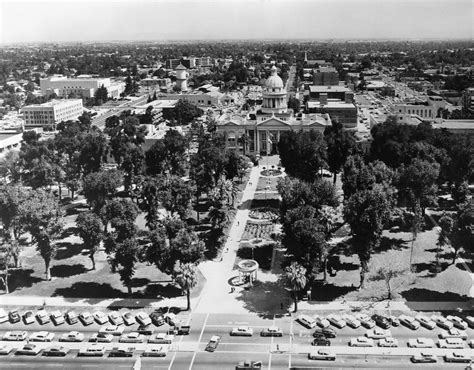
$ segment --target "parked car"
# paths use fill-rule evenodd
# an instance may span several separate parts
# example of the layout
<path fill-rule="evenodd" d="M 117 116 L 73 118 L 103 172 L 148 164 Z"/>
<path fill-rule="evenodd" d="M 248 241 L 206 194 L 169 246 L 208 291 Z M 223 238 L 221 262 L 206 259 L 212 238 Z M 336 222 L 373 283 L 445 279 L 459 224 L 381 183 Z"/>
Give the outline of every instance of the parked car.
<path fill-rule="evenodd" d="M 389 317 L 386 316 L 381 314 L 374 314 L 373 313 L 372 318 L 377 325 L 384 329 L 389 329 L 391 326 L 392 325 Z"/>
<path fill-rule="evenodd" d="M 133 357 L 135 351 L 135 347 L 132 347 L 124 348 L 115 347 L 110 351 L 109 356 L 110 357 Z"/>
<path fill-rule="evenodd" d="M 29 340 L 29 341 L 34 342 L 52 342 L 55 336 L 55 334 L 54 333 L 50 333 L 47 331 L 38 331 L 40 332 L 35 332 L 30 335 Z"/>
<path fill-rule="evenodd" d="M 339 316 L 334 314 L 331 314 L 327 316 L 328 321 L 333 325 L 340 329 L 341 329 L 346 326 L 346 322 Z"/>
<path fill-rule="evenodd" d="M 137 328 L 136 332 L 137 332 L 143 335 L 152 335 L 154 331 L 153 327 L 150 325 L 141 325 Z"/>
<path fill-rule="evenodd" d="M 43 351 L 42 356 L 57 357 L 65 357 L 69 351 L 70 350 L 62 346 L 53 346 Z"/>
<path fill-rule="evenodd" d="M 311 345 L 316 346 L 330 346 L 331 344 L 330 340 L 325 337 L 315 337 L 311 343 Z"/>
<path fill-rule="evenodd" d="M 161 326 L 165 324 L 165 318 L 160 310 L 156 310 L 149 315 L 152 323 L 156 326 Z"/>
<path fill-rule="evenodd" d="M 335 361 L 336 357 L 335 353 L 333 351 L 325 349 L 319 349 L 315 351 L 311 351 L 308 355 L 309 360 L 322 360 Z"/>
<path fill-rule="evenodd" d="M 356 318 L 360 321 L 361 325 L 368 329 L 374 328 L 376 324 L 375 321 L 370 318 L 367 314 L 360 313 L 356 315 Z"/>
<path fill-rule="evenodd" d="M 49 314 L 48 314 L 46 310 L 42 309 L 38 311 L 36 315 L 38 322 L 42 325 L 43 325 L 50 322 Z"/>
<path fill-rule="evenodd" d="M 390 337 L 392 337 L 391 332 L 389 329 L 386 330 L 376 327 L 375 328 L 368 330 L 367 331 L 365 335 L 366 335 L 366 337 L 374 339 L 380 339 Z"/>
<path fill-rule="evenodd" d="M 329 338 L 336 338 L 336 334 L 335 330 L 329 327 L 330 328 L 316 329 L 313 333 L 313 337 L 318 337 L 323 336 Z"/>
<path fill-rule="evenodd" d="M 283 332 L 281 328 L 274 326 L 270 326 L 272 327 L 264 328 L 260 333 L 260 335 L 263 337 L 281 337 L 283 336 Z"/>
<path fill-rule="evenodd" d="M 95 320 L 98 324 L 103 325 L 109 322 L 107 315 L 100 311 L 94 311 L 93 314 L 92 314 Z"/>
<path fill-rule="evenodd" d="M 164 357 L 166 356 L 168 351 L 168 347 L 166 346 L 150 346 L 146 348 L 142 355 L 142 356 L 147 357 Z"/>
<path fill-rule="evenodd" d="M 346 314 L 342 316 L 342 319 L 347 323 L 347 327 L 348 326 L 355 329 L 361 326 L 361 322 L 356 318 L 352 315 Z"/>
<path fill-rule="evenodd" d="M 64 316 L 60 311 L 56 310 L 51 313 L 51 319 L 53 323 L 57 326 L 63 324 L 65 321 Z"/>
<path fill-rule="evenodd" d="M 33 313 L 31 310 L 27 310 L 29 311 L 25 311 L 23 315 L 23 320 L 26 325 L 27 325 L 31 324 L 35 322 L 34 314 Z"/>
<path fill-rule="evenodd" d="M 143 343 L 144 339 L 145 339 L 144 335 L 141 334 L 137 332 L 130 332 L 130 333 L 122 335 L 119 340 L 120 343 Z"/>
<path fill-rule="evenodd" d="M 380 347 L 398 347 L 398 340 L 392 337 L 386 337 L 380 339 L 378 345 Z"/>
<path fill-rule="evenodd" d="M 90 346 L 84 349 L 79 350 L 78 356 L 98 357 L 102 357 L 105 353 L 105 347 L 102 345 L 95 343 Z"/>
<path fill-rule="evenodd" d="M 27 336 L 27 332 L 25 331 L 7 331 L 3 336 L 3 340 L 6 341 L 21 341 L 26 340 Z"/>
<path fill-rule="evenodd" d="M 10 354 L 13 348 L 5 344 L 0 344 L 0 356 L 5 356 Z"/>
<path fill-rule="evenodd" d="M 391 325 L 395 327 L 396 327 L 400 326 L 400 322 L 398 318 L 395 316 L 390 316 L 389 319 Z"/>
<path fill-rule="evenodd" d="M 172 343 L 174 339 L 174 335 L 165 333 L 158 333 L 148 338 L 148 343 L 159 344 L 170 344 Z"/>
<path fill-rule="evenodd" d="M 3 323 L 9 321 L 9 316 L 8 314 L 4 309 L 0 308 L 0 323 Z"/>
<path fill-rule="evenodd" d="M 434 342 L 432 339 L 426 338 L 418 338 L 414 339 L 409 339 L 408 343 L 408 347 L 417 348 L 431 348 L 435 347 Z"/>
<path fill-rule="evenodd" d="M 445 318 L 445 317 L 438 315 L 432 315 L 431 318 L 431 320 L 435 322 L 438 326 L 444 329 L 448 330 L 454 327 L 453 323 Z"/>
<path fill-rule="evenodd" d="M 169 312 L 165 314 L 163 316 L 166 323 L 171 326 L 175 326 L 179 325 L 180 321 L 177 316 L 176 314 Z"/>
<path fill-rule="evenodd" d="M 78 321 L 78 316 L 75 311 L 68 311 L 66 314 L 66 321 L 70 324 L 76 324 Z"/>
<path fill-rule="evenodd" d="M 10 311 L 9 315 L 9 319 L 10 323 L 16 323 L 21 321 L 21 318 L 19 312 L 16 310 L 12 311 Z"/>
<path fill-rule="evenodd" d="M 474 339 L 471 339 L 469 342 L 469 346 L 472 348 L 474 348 Z"/>
<path fill-rule="evenodd" d="M 353 347 L 372 347 L 374 346 L 374 342 L 373 339 L 361 336 L 360 337 L 354 338 L 353 338 L 350 340 L 349 345 Z"/>
<path fill-rule="evenodd" d="M 440 349 L 441 348 L 460 349 L 464 348 L 464 341 L 460 338 L 447 338 L 445 339 L 440 339 L 438 343 Z"/>
<path fill-rule="evenodd" d="M 93 316 L 88 311 L 84 311 L 79 315 L 79 319 L 80 319 L 83 325 L 87 326 L 93 324 L 94 320 Z"/>
<path fill-rule="evenodd" d="M 299 315 L 296 320 L 297 321 L 302 325 L 310 329 L 315 327 L 316 325 L 316 321 L 312 318 L 306 315 Z"/>
<path fill-rule="evenodd" d="M 416 319 L 421 325 L 422 326 L 430 330 L 432 330 L 436 327 L 436 323 L 428 317 L 424 315 L 418 315 L 417 314 Z"/>
<path fill-rule="evenodd" d="M 106 325 L 108 326 L 104 326 L 99 329 L 99 333 L 106 334 L 110 334 L 114 336 L 117 336 L 122 335 L 123 331 L 124 331 L 124 327 L 115 325 Z"/>
<path fill-rule="evenodd" d="M 41 349 L 38 345 L 34 344 L 25 344 L 22 348 L 17 350 L 15 353 L 15 355 L 27 355 L 34 356 L 38 355 L 41 350 Z"/>
<path fill-rule="evenodd" d="M 230 333 L 231 336 L 252 336 L 253 334 L 253 329 L 249 327 L 245 327 L 241 326 L 243 327 L 233 327 Z"/>
<path fill-rule="evenodd" d="M 451 321 L 455 327 L 462 330 L 466 330 L 468 327 L 468 325 L 464 320 L 457 316 L 449 315 L 448 317 L 447 315 L 447 320 Z"/>
<path fill-rule="evenodd" d="M 82 342 L 84 339 L 84 334 L 81 333 L 77 331 L 70 331 L 70 332 L 62 334 L 60 338 L 59 337 L 59 341 L 64 342 Z"/>
<path fill-rule="evenodd" d="M 472 361 L 471 357 L 463 354 L 463 353 L 455 351 L 444 356 L 444 358 L 446 362 L 461 363 L 471 363 Z"/>
<path fill-rule="evenodd" d="M 248 370 L 261 369 L 262 367 L 262 362 L 260 361 L 251 361 L 247 360 L 245 361 L 241 361 L 236 365 L 235 369 L 238 370 Z"/>
<path fill-rule="evenodd" d="M 190 326 L 188 325 L 180 325 L 180 326 L 172 328 L 170 328 L 167 332 L 168 334 L 179 335 L 189 335 L 190 331 Z"/>
<path fill-rule="evenodd" d="M 439 336 L 441 339 L 452 338 L 456 338 L 467 339 L 467 335 L 466 331 L 462 331 L 458 329 L 454 328 L 451 329 L 446 331 L 442 331 L 439 335 Z"/>
<path fill-rule="evenodd" d="M 400 322 L 404 325 L 413 330 L 417 330 L 420 326 L 419 322 L 417 321 L 412 317 L 405 315 L 401 315 L 399 318 Z"/>
<path fill-rule="evenodd" d="M 108 314 L 110 322 L 114 325 L 122 325 L 123 323 L 124 322 L 122 317 L 116 312 L 111 312 L 109 315 Z"/>
<path fill-rule="evenodd" d="M 212 336 L 207 345 L 205 350 L 209 352 L 214 352 L 216 349 L 221 339 L 220 336 L 214 335 L 216 336 Z"/>
<path fill-rule="evenodd" d="M 89 342 L 96 342 L 107 343 L 111 343 L 113 339 L 113 337 L 111 334 L 95 333 L 89 338 Z"/>
<path fill-rule="evenodd" d="M 435 363 L 437 362 L 437 358 L 435 355 L 426 353 L 419 353 L 421 354 L 417 354 L 411 357 L 411 361 L 414 363 Z"/>
<path fill-rule="evenodd" d="M 313 319 L 315 320 L 317 325 L 322 328 L 328 328 L 330 325 L 330 321 L 325 318 L 318 315 L 313 315 Z"/>
<path fill-rule="evenodd" d="M 127 311 L 122 314 L 123 322 L 124 320 L 125 325 L 129 326 L 135 324 L 136 322 L 135 318 L 132 314 L 131 312 Z"/>
<path fill-rule="evenodd" d="M 465 319 L 466 322 L 470 328 L 474 328 L 474 316 L 467 316 Z"/>
<path fill-rule="evenodd" d="M 142 325 L 149 325 L 153 322 L 152 321 L 148 315 L 145 312 L 141 311 L 140 312 L 135 315 L 137 316 L 135 316 L 138 323 Z"/>

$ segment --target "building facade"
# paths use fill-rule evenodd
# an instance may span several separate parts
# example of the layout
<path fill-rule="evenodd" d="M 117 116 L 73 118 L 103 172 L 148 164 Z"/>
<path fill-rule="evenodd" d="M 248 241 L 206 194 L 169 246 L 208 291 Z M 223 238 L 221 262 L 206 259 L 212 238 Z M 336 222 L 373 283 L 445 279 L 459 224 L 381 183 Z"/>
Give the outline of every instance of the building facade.
<path fill-rule="evenodd" d="M 24 106 L 21 111 L 25 121 L 25 128 L 34 128 L 39 127 L 51 129 L 55 129 L 55 125 L 63 121 L 76 120 L 83 112 L 82 99 L 66 99 L 64 100 L 53 100 L 44 104 Z"/>
<path fill-rule="evenodd" d="M 53 76 L 48 78 L 40 80 L 40 87 L 43 95 L 54 93 L 60 97 L 67 98 L 72 94 L 78 95 L 85 98 L 90 98 L 94 97 L 96 90 L 103 86 L 107 89 L 109 98 L 114 99 L 120 98 L 120 94 L 124 92 L 125 88 L 125 83 L 121 81 L 113 81 L 109 78 L 94 78 L 90 76 L 80 76 L 76 78 L 68 78 L 64 76 Z"/>

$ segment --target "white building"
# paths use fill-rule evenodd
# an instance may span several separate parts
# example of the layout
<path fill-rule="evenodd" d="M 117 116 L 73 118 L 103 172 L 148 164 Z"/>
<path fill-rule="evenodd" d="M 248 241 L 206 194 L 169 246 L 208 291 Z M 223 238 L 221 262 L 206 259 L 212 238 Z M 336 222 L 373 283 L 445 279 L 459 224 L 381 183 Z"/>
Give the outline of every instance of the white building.
<path fill-rule="evenodd" d="M 63 121 L 76 120 L 83 112 L 82 99 L 67 99 L 65 100 L 53 100 L 44 104 L 24 106 L 21 111 L 25 121 L 25 128 L 44 127 L 54 128 L 55 125 Z"/>
<path fill-rule="evenodd" d="M 56 75 L 45 79 L 40 79 L 40 85 L 41 91 L 43 95 L 54 93 L 60 97 L 66 98 L 71 94 L 76 94 L 86 98 L 93 98 L 97 89 L 103 86 L 107 89 L 109 98 L 115 99 L 120 98 L 120 94 L 125 90 L 125 83 L 121 81 L 113 81 L 109 78 L 94 78 L 88 75 L 82 75 L 75 78 L 69 78 L 60 75 Z"/>

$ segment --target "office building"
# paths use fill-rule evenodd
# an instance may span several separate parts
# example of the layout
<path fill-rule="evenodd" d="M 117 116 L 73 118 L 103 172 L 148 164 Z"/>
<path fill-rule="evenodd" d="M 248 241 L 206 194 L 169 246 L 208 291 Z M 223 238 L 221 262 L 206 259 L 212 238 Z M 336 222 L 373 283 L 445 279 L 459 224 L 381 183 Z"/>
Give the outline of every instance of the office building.
<path fill-rule="evenodd" d="M 83 113 L 82 99 L 65 99 L 63 100 L 53 100 L 43 104 L 24 106 L 21 111 L 23 115 L 25 123 L 25 128 L 31 128 L 40 127 L 48 129 L 55 129 L 56 124 L 64 121 L 75 120 Z"/>
<path fill-rule="evenodd" d="M 125 83 L 121 81 L 113 81 L 109 78 L 95 78 L 88 75 L 84 75 L 73 78 L 69 78 L 60 75 L 56 75 L 39 81 L 42 94 L 45 95 L 55 93 L 58 97 L 67 98 L 72 94 L 86 98 L 90 98 L 94 97 L 96 90 L 103 86 L 107 89 L 109 98 L 114 99 L 120 98 L 120 94 L 124 92 L 125 88 Z"/>

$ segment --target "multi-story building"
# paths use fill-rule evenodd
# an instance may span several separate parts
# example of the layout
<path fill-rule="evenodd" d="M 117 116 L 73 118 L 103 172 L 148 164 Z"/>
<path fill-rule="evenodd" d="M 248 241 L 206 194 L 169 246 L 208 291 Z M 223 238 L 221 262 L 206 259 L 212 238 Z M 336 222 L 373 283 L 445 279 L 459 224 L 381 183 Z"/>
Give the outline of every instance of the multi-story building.
<path fill-rule="evenodd" d="M 426 120 L 433 120 L 437 115 L 437 110 L 436 106 L 431 104 L 428 102 L 424 104 L 394 104 L 394 112 L 395 114 L 399 113 L 412 115 L 416 115 Z"/>
<path fill-rule="evenodd" d="M 318 85 L 335 86 L 339 85 L 339 76 L 337 70 L 333 67 L 320 67 L 320 68 L 313 70 L 313 77 L 314 85 Z"/>
<path fill-rule="evenodd" d="M 22 108 L 22 112 L 25 122 L 25 128 L 31 128 L 40 127 L 54 130 L 56 125 L 62 121 L 75 120 L 83 113 L 82 99 L 66 99 L 64 100 L 55 100 L 42 104 L 26 106 Z"/>
<path fill-rule="evenodd" d="M 168 59 L 167 61 L 166 59 L 166 64 L 165 64 L 167 69 L 176 69 L 177 66 L 180 65 L 181 61 L 180 59 Z"/>
<path fill-rule="evenodd" d="M 463 112 L 468 116 L 474 116 L 474 88 L 470 87 L 472 88 L 467 88 L 463 93 L 462 100 Z"/>
<path fill-rule="evenodd" d="M 72 94 L 78 95 L 85 98 L 90 98 L 94 97 L 96 90 L 103 86 L 107 89 L 109 98 L 115 99 L 120 98 L 120 94 L 124 92 L 125 88 L 125 83 L 121 81 L 113 81 L 109 78 L 97 78 L 87 75 L 78 76 L 77 78 L 69 78 L 59 75 L 40 80 L 40 86 L 43 95 L 54 93 L 60 97 L 67 98 Z"/>

